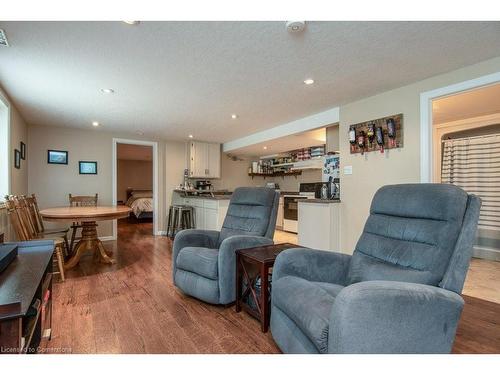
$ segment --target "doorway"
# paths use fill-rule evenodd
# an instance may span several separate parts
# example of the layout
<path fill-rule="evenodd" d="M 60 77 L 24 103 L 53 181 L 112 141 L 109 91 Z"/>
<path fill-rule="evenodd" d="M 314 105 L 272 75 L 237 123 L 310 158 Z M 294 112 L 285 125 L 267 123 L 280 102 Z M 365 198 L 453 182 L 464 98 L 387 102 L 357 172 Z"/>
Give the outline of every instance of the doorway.
<path fill-rule="evenodd" d="M 482 204 L 477 237 L 473 256 L 480 258 L 500 261 L 500 100 L 500 84 L 492 85 L 432 100 L 432 132 L 433 146 L 432 159 L 433 167 L 432 182 L 449 183 L 460 187 L 469 193 L 477 195 L 482 199 Z"/>
<path fill-rule="evenodd" d="M 119 205 L 125 205 L 130 207 L 131 211 L 128 218 L 114 223 L 114 237 L 117 234 L 118 226 L 123 225 L 132 226 L 147 223 L 152 223 L 148 227 L 154 235 L 158 234 L 158 224 L 157 220 L 158 206 L 158 174 L 157 143 L 153 142 L 121 139 L 113 139 L 113 203 Z M 144 230 L 144 224 L 140 227 Z"/>

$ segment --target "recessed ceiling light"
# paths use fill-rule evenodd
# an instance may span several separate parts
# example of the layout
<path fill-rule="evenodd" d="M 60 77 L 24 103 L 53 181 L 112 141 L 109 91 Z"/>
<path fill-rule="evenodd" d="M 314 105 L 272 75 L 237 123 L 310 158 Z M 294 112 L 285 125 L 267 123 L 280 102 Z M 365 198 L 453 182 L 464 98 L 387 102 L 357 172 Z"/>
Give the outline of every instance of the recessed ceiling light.
<path fill-rule="evenodd" d="M 124 20 L 123 22 L 130 25 L 136 25 L 140 23 L 140 21 L 130 21 Z"/>
<path fill-rule="evenodd" d="M 303 82 L 305 83 L 303 84 L 310 85 L 314 83 L 314 80 L 310 78 L 307 79 L 306 78 Z"/>
<path fill-rule="evenodd" d="M 110 94 L 114 93 L 114 89 L 108 88 L 102 88 L 99 90 L 103 93 Z"/>
<path fill-rule="evenodd" d="M 305 21 L 287 21 L 286 24 L 286 28 L 289 33 L 298 33 L 302 32 L 305 28 L 306 26 Z"/>
<path fill-rule="evenodd" d="M 238 115 L 237 114 L 233 114 L 232 113 L 231 118 L 234 119 L 238 118 Z"/>
<path fill-rule="evenodd" d="M 136 131 L 136 134 L 141 135 L 141 136 L 145 134 L 144 133 L 143 131 Z"/>
<path fill-rule="evenodd" d="M 97 127 L 101 124 L 99 122 L 95 121 L 93 121 L 92 124 L 94 127 Z"/>
<path fill-rule="evenodd" d="M 193 135 L 191 134 L 187 136 L 190 138 L 193 138 Z"/>
<path fill-rule="evenodd" d="M 264 146 L 263 149 L 266 150 L 267 150 L 267 146 Z"/>

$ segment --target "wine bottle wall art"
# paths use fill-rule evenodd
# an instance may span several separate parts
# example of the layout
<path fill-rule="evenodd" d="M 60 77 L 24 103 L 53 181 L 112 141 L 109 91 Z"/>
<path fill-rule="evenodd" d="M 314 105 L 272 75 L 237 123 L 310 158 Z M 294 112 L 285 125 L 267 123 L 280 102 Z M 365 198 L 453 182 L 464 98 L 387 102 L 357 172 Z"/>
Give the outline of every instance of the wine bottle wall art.
<path fill-rule="evenodd" d="M 391 148 L 403 148 L 403 114 L 398 114 L 377 119 L 355 124 L 349 126 L 348 131 L 348 139 L 351 154 L 377 151 L 382 153 Z"/>

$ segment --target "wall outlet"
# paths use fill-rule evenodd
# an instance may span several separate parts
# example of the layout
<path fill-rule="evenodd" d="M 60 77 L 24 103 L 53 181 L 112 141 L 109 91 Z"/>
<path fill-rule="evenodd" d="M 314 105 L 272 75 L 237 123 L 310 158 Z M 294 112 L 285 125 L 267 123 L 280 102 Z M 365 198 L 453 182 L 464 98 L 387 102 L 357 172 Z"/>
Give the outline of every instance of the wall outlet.
<path fill-rule="evenodd" d="M 343 171 L 344 169 L 344 175 L 352 175 L 352 166 L 344 166 Z"/>

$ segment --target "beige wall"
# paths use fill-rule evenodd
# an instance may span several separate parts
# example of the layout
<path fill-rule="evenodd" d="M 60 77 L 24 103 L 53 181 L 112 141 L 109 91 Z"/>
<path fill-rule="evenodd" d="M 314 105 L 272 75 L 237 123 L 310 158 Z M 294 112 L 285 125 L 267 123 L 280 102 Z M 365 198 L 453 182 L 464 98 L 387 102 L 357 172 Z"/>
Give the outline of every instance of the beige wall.
<path fill-rule="evenodd" d="M 232 191 L 238 187 L 245 186 L 265 186 L 267 182 L 273 182 L 278 183 L 282 191 L 298 191 L 298 187 L 299 183 L 312 182 L 317 182 L 321 181 L 321 170 L 304 170 L 302 174 L 296 178 L 293 176 L 289 176 L 284 178 L 280 177 L 269 178 L 257 177 L 251 178 L 248 174 L 248 170 L 253 160 L 258 160 L 258 158 L 246 158 L 242 161 L 234 161 L 228 158 L 226 154 L 222 154 L 221 159 L 221 179 L 213 179 L 212 182 L 214 189 L 226 189 Z"/>
<path fill-rule="evenodd" d="M 112 204 L 112 138 L 118 138 L 148 140 L 144 137 L 123 133 L 117 133 L 107 132 L 101 129 L 90 129 L 86 130 L 63 127 L 53 127 L 29 126 L 28 150 L 31 156 L 29 160 L 29 191 L 37 194 L 41 208 L 56 206 L 64 206 L 68 204 L 68 193 L 77 194 L 91 194 L 98 193 L 100 205 Z M 169 166 L 169 173 L 165 173 L 169 160 L 176 158 L 175 153 L 182 149 L 181 157 L 185 159 L 185 148 L 184 143 L 168 142 L 152 139 L 158 142 L 159 186 L 158 196 L 159 196 L 157 219 L 160 231 L 165 229 L 166 207 L 172 192 L 167 192 L 166 188 L 172 185 L 172 180 L 182 175 L 183 166 Z M 69 165 L 52 165 L 47 163 L 47 149 L 54 149 L 67 150 L 69 154 Z M 78 175 L 78 164 L 79 160 L 98 161 L 98 175 Z M 112 222 L 101 222 L 99 228 L 99 236 L 109 236 L 112 232 Z M 166 164 L 165 151 L 169 149 L 169 156 Z M 166 148 L 165 144 L 173 146 Z"/>
<path fill-rule="evenodd" d="M 221 156 L 221 179 L 211 179 L 213 187 L 215 190 L 226 189 L 233 192 L 237 187 L 246 186 L 262 186 L 263 182 L 263 179 L 253 179 L 248 174 L 248 168 L 251 166 L 252 158 L 243 158 L 246 160 L 240 161 L 232 161 L 226 154 L 222 153 Z"/>
<path fill-rule="evenodd" d="M 165 201 L 169 206 L 172 202 L 173 190 L 177 188 L 184 180 L 183 175 L 184 171 L 187 167 L 187 143 L 167 141 L 164 148 L 165 156 L 164 172 L 165 176 Z"/>
<path fill-rule="evenodd" d="M 351 254 L 360 235 L 369 212 L 369 207 L 375 191 L 382 185 L 420 181 L 420 93 L 467 80 L 500 71 L 500 57 L 431 78 L 394 90 L 386 92 L 345 105 L 340 107 L 340 142 L 341 166 L 351 165 L 353 169 L 353 175 L 341 175 L 342 220 L 341 225 L 342 231 L 341 246 L 344 252 Z M 383 154 L 376 152 L 361 154 L 350 154 L 347 134 L 349 125 L 398 113 L 403 113 L 404 139 L 404 147 L 400 149 L 387 151 Z"/>
<path fill-rule="evenodd" d="M 23 141 L 26 145 L 27 148 L 26 153 L 26 160 L 21 160 L 21 168 L 17 169 L 13 167 L 14 161 L 12 158 L 11 168 L 11 194 L 28 194 L 28 162 L 29 158 L 28 147 L 28 127 L 16 109 L 11 106 L 11 129 L 10 127 L 11 153 L 13 159 L 15 149 L 20 149 L 20 142 Z"/>
<path fill-rule="evenodd" d="M 153 190 L 153 166 L 151 161 L 137 160 L 118 160 L 117 167 L 117 200 L 125 202 L 127 198 L 126 191 L 129 188 L 149 190 Z"/>
<path fill-rule="evenodd" d="M 339 151 L 340 137 L 339 130 L 339 126 L 338 124 L 336 125 L 330 126 L 326 128 L 326 152 L 335 152 Z"/>

